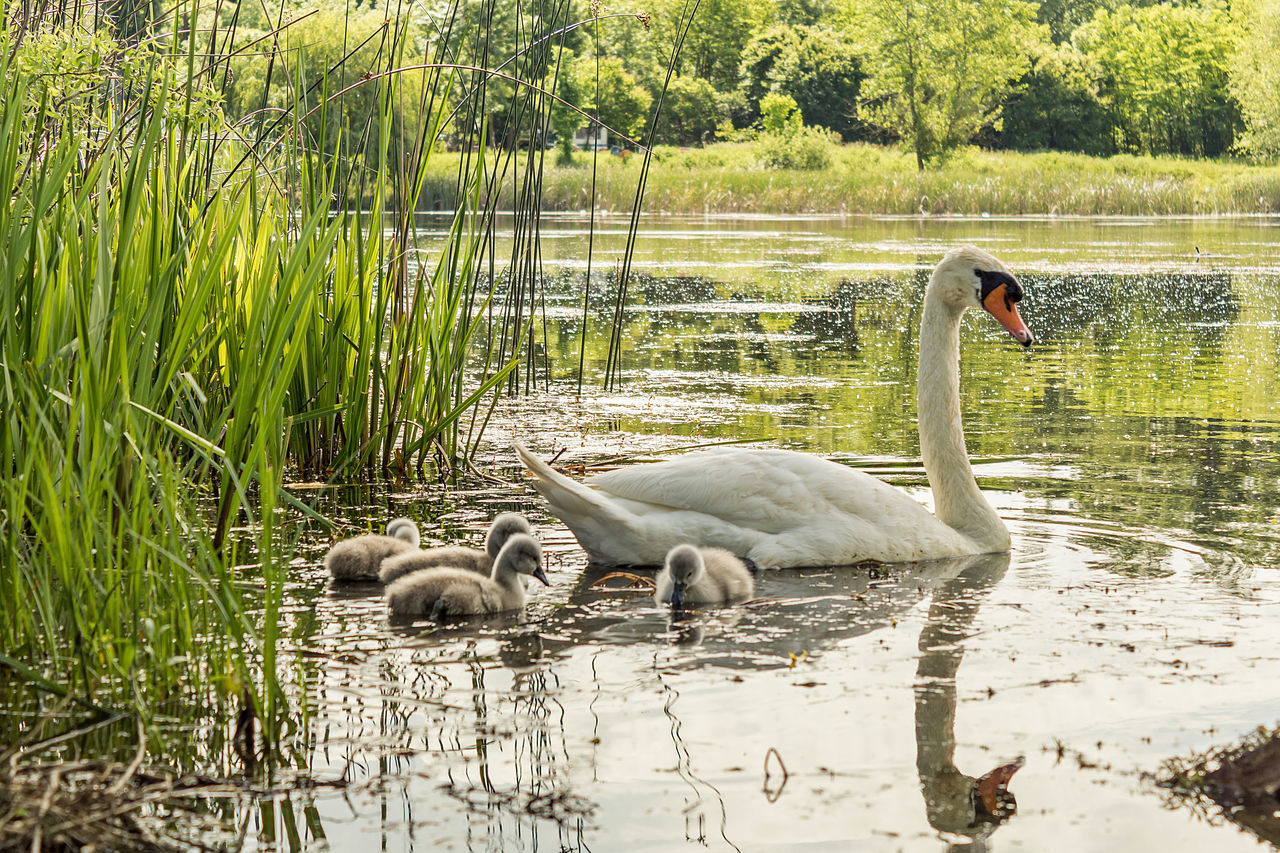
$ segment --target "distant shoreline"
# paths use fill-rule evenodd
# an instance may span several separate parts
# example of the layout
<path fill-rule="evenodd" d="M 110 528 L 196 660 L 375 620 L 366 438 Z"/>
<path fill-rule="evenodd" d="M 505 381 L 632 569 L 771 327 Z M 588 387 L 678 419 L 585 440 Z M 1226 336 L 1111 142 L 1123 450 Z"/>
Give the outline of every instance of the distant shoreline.
<path fill-rule="evenodd" d="M 1131 155 L 1102 157 L 1054 152 L 1031 153 L 964 150 L 939 166 L 918 173 L 912 155 L 894 148 L 858 143 L 833 147 L 830 167 L 813 171 L 761 169 L 754 143 L 718 143 L 702 148 L 657 147 L 648 177 L 643 210 L 650 214 L 753 215 L 871 215 L 919 218 L 1005 216 L 1058 218 L 1112 216 L 1280 216 L 1280 167 L 1229 160 L 1199 160 Z M 578 151 L 573 167 L 556 167 L 557 151 L 546 151 L 543 167 L 543 209 L 552 212 L 586 212 L 592 205 L 590 195 L 592 154 Z M 595 208 L 619 213 L 631 211 L 641 157 L 622 158 L 602 152 L 597 159 Z M 419 209 L 453 208 L 458 159 L 457 154 L 437 153 L 419 201 Z M 498 206 L 510 209 L 508 182 Z"/>

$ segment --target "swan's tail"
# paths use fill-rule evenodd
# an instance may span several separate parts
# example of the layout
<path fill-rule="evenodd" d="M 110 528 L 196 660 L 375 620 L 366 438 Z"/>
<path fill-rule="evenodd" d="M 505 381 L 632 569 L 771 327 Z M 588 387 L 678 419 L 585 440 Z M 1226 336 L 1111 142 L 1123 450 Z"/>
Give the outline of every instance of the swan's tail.
<path fill-rule="evenodd" d="M 548 502 L 553 512 L 564 521 L 593 559 L 603 562 L 617 562 L 612 545 L 620 534 L 634 530 L 637 518 L 595 490 L 558 472 L 517 441 L 513 446 L 520 460 L 534 477 L 533 486 Z"/>
<path fill-rule="evenodd" d="M 569 516 L 590 516 L 614 511 L 608 502 L 594 490 L 558 472 L 517 441 L 513 446 L 519 458 L 535 479 L 533 485 L 550 503 L 560 517 L 572 526 Z"/>

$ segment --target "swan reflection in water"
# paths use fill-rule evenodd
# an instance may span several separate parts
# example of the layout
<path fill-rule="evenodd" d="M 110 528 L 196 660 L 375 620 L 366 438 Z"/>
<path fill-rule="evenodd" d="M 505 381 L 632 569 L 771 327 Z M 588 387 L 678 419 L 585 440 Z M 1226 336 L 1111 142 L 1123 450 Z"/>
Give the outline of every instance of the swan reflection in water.
<path fill-rule="evenodd" d="M 747 605 L 677 615 L 652 605 L 646 593 L 620 598 L 592 586 L 612 569 L 588 565 L 563 604 L 549 611 L 534 611 L 484 626 L 499 631 L 497 658 L 505 668 L 526 675 L 556 670 L 556 660 L 581 647 L 621 644 L 656 647 L 661 659 L 657 671 L 667 701 L 662 709 L 679 733 L 679 709 L 672 686 L 661 677 L 666 673 L 707 668 L 763 671 L 788 668 L 793 657 L 818 653 L 844 641 L 896 624 L 930 602 L 918 642 L 919 651 L 913 688 L 915 761 L 928 824 L 948 841 L 969 850 L 984 850 L 992 832 L 1015 813 L 1017 804 L 1008 786 L 1023 760 L 964 772 L 955 764 L 957 703 L 956 676 L 980 607 L 1009 569 L 1008 553 L 887 566 L 765 572 L 758 577 L 757 600 Z M 719 824 L 719 836 L 731 845 L 734 836 L 720 791 L 696 776 L 697 752 L 677 737 L 678 768 L 693 791 L 699 825 L 691 839 Z M 434 646 L 476 629 L 474 624 L 447 627 L 408 644 Z"/>
<path fill-rule="evenodd" d="M 965 837 L 964 849 L 974 851 L 986 850 L 985 840 L 993 830 L 1016 813 L 1017 802 L 1007 785 L 1024 762 L 1021 756 L 976 778 L 962 773 L 954 762 L 957 700 L 956 676 L 980 603 L 1009 569 L 1009 553 L 973 557 L 958 575 L 939 584 L 934 590 L 927 620 L 920 633 L 916 681 L 914 686 L 916 761 L 929 824 L 941 832 Z"/>
<path fill-rule="evenodd" d="M 747 606 L 674 614 L 668 611 L 599 609 L 610 598 L 592 586 L 612 568 L 590 565 L 577 582 L 564 618 L 578 636 L 571 640 L 540 640 L 535 645 L 538 656 L 555 656 L 563 647 L 592 642 L 648 642 L 661 635 L 682 652 L 677 659 L 663 662 L 663 670 L 715 667 L 762 669 L 787 667 L 793 658 L 891 625 L 926 597 L 931 601 L 920 635 L 914 693 L 916 763 L 928 824 L 971 850 L 982 850 L 994 829 L 1014 815 L 1018 804 L 1008 785 L 1024 761 L 1021 757 L 976 776 L 965 774 L 955 765 L 957 696 L 956 676 L 980 606 L 1008 570 L 1011 556 L 1007 552 L 892 566 L 762 572 L 757 581 L 760 598 Z M 531 649 L 527 640 L 512 642 L 527 654 Z M 511 654 L 527 665 L 527 656 Z"/>

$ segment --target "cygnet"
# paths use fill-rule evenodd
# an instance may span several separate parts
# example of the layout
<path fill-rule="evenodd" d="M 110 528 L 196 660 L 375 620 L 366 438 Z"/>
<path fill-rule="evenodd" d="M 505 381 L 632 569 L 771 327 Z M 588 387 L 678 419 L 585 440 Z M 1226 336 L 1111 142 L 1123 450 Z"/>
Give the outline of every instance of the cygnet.
<path fill-rule="evenodd" d="M 390 556 L 413 551 L 419 546 L 420 536 L 416 524 L 408 518 L 396 518 L 387 525 L 387 535 L 367 534 L 342 541 L 333 546 L 324 558 L 324 565 L 335 580 L 347 582 L 366 581 L 376 581 L 383 560 Z"/>
<path fill-rule="evenodd" d="M 490 576 L 486 577 L 466 569 L 443 567 L 407 574 L 386 587 L 386 597 L 392 619 L 396 621 L 426 617 L 436 622 L 451 617 L 486 615 L 523 608 L 526 596 L 522 576 L 531 575 L 546 585 L 550 585 L 541 565 L 541 548 L 534 538 L 526 534 L 515 534 L 509 538 L 498 554 Z"/>
<path fill-rule="evenodd" d="M 656 579 L 655 602 L 662 604 L 669 604 L 674 608 L 689 606 L 727 603 L 747 600 L 754 595 L 754 581 L 746 563 L 727 550 L 683 544 L 675 546 L 666 555 L 664 567 Z"/>
<path fill-rule="evenodd" d="M 532 529 L 528 521 L 519 513 L 507 512 L 498 515 L 489 527 L 483 551 L 463 546 L 447 546 L 406 552 L 385 559 L 379 572 L 380 581 L 388 584 L 403 576 L 420 570 L 441 567 L 465 569 L 486 576 L 490 575 L 496 558 L 502 547 L 511 536 L 518 533 L 532 534 Z"/>

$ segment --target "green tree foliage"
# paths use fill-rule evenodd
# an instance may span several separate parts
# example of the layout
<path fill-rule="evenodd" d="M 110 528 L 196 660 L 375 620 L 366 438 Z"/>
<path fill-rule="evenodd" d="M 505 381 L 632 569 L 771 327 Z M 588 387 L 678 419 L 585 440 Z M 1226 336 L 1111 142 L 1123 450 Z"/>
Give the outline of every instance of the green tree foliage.
<path fill-rule="evenodd" d="M 586 56 L 575 60 L 570 72 L 574 75 L 574 88 L 580 99 L 579 108 L 596 116 L 608 127 L 636 138 L 642 133 L 648 119 L 653 97 L 624 66 L 623 61 L 615 57 L 599 58 L 598 67 L 594 57 Z"/>
<path fill-rule="evenodd" d="M 785 57 L 792 56 L 799 51 L 800 33 L 799 28 L 789 25 L 779 25 L 762 30 L 745 46 L 740 65 L 740 88 L 750 103 L 758 105 L 764 96 L 774 91 L 775 80 L 773 76 L 774 69 L 782 63 Z"/>
<path fill-rule="evenodd" d="M 701 143 L 710 139 L 719 120 L 715 90 L 708 81 L 693 77 L 677 76 L 672 79 L 664 97 L 656 131 L 656 141 L 666 144 L 686 145 Z"/>
<path fill-rule="evenodd" d="M 108 25 L 98 29 L 46 25 L 24 31 L 21 38 L 12 41 L 10 60 L 4 67 L 1 83 L 23 93 L 23 119 L 34 119 L 43 104 L 46 110 L 41 147 L 50 147 L 68 126 L 92 130 L 100 136 L 112 126 L 106 106 L 110 104 L 118 116 L 126 102 L 159 85 L 178 87 L 179 73 L 150 42 L 124 48 Z M 220 123 L 220 97 L 205 77 L 186 88 L 191 101 L 162 105 L 170 121 L 182 116 L 202 128 Z"/>
<path fill-rule="evenodd" d="M 340 153 L 357 159 L 371 156 L 380 146 L 380 134 L 387 130 L 392 139 L 410 148 L 416 139 L 402 137 L 406 129 L 418 126 L 421 73 L 396 74 L 381 86 L 367 78 L 388 68 L 422 61 L 420 53 L 403 53 L 404 40 L 414 43 L 423 36 L 414 26 L 398 30 L 386 19 L 386 10 L 369 6 L 349 9 L 326 4 L 282 31 L 278 43 L 291 59 L 287 63 L 262 51 L 249 50 L 233 60 L 225 95 L 229 118 L 244 125 L 243 132 L 251 136 L 260 125 L 269 125 L 275 117 L 301 103 L 311 114 L 306 126 L 312 142 L 330 154 Z M 263 38 L 263 32 L 245 27 L 236 31 L 238 46 Z M 388 88 L 396 89 L 397 96 L 387 103 Z"/>
<path fill-rule="evenodd" d="M 838 12 L 838 4 L 833 0 L 775 0 L 778 20 L 781 24 L 796 26 L 814 26 L 831 19 Z"/>
<path fill-rule="evenodd" d="M 1101 8 L 1090 22 L 1076 31 L 1072 41 L 1098 63 L 1103 72 L 1101 94 L 1111 111 L 1119 148 L 1131 152 L 1218 155 L 1231 149 L 1240 120 L 1238 109 L 1230 96 L 1228 74 L 1236 36 L 1225 5 L 1212 1 L 1202 6 L 1157 5 L 1141 8 L 1124 5 L 1110 11 Z"/>
<path fill-rule="evenodd" d="M 998 138 L 1001 147 L 1023 150 L 1048 150 L 1075 151 L 1095 155 L 1115 154 L 1110 114 L 1099 98 L 1098 88 L 1101 70 L 1096 63 L 1069 44 L 1042 47 L 1033 58 L 1030 68 L 1004 106 L 1002 128 Z"/>
<path fill-rule="evenodd" d="M 757 103 L 768 93 L 786 94 L 795 100 L 806 124 L 825 126 L 838 132 L 846 139 L 860 138 L 862 126 L 857 117 L 857 105 L 862 75 L 853 45 L 824 29 L 816 27 L 779 25 L 760 32 L 745 48 L 740 70 L 742 88 L 748 104 Z"/>
<path fill-rule="evenodd" d="M 768 94 L 761 101 L 761 125 L 763 133 L 781 136 L 792 136 L 804 126 L 796 101 L 788 95 Z"/>
<path fill-rule="evenodd" d="M 1021 0 L 855 0 L 854 19 L 862 44 L 864 79 L 859 117 L 899 136 L 915 153 L 919 169 L 973 138 L 981 128 L 999 123 L 1001 104 L 1014 84 L 1028 69 L 1030 51 L 1044 39 L 1042 28 L 1034 23 L 1034 6 Z"/>
<path fill-rule="evenodd" d="M 679 62 L 679 73 L 708 80 L 718 91 L 728 91 L 736 87 L 743 50 L 755 32 L 773 20 L 777 10 L 771 0 L 700 0 L 695 19 L 684 43 Z M 655 21 L 678 21 L 685 6 L 684 0 L 660 0 L 655 6 Z M 659 35 L 664 31 L 655 25 L 654 32 Z"/>
<path fill-rule="evenodd" d="M 1048 27 L 1050 38 L 1055 45 L 1068 41 L 1077 28 L 1091 20 L 1097 9 L 1102 8 L 1111 9 L 1119 5 L 1117 0 L 1041 0 L 1037 13 L 1037 20 Z M 1135 5 L 1146 5 L 1157 0 L 1140 0 Z"/>
<path fill-rule="evenodd" d="M 1240 148 L 1257 156 L 1274 157 L 1280 154 L 1280 52 L 1276 49 L 1280 41 L 1280 3 L 1275 0 L 1237 0 L 1232 9 L 1239 23 L 1240 34 L 1236 51 L 1230 66 L 1230 89 L 1242 111 L 1245 129 L 1238 142 Z"/>

